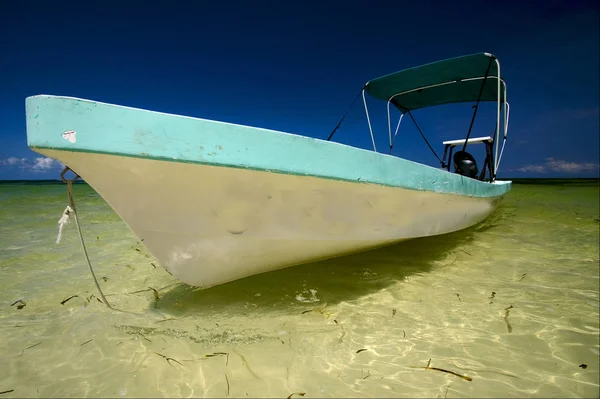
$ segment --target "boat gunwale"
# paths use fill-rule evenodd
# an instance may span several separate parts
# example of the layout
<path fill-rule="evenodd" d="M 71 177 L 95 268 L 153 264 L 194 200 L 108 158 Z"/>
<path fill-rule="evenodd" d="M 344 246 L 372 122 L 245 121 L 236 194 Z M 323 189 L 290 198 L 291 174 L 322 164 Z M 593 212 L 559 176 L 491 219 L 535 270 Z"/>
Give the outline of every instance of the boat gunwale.
<path fill-rule="evenodd" d="M 233 164 L 228 164 L 186 159 L 175 159 L 166 157 L 147 155 L 141 155 L 93 150 L 43 146 L 32 146 L 31 149 L 37 152 L 44 149 L 56 151 L 98 154 L 119 157 L 125 157 L 150 160 L 155 161 L 181 163 L 203 166 L 220 167 L 249 170 L 268 173 L 274 173 L 293 176 L 308 177 L 359 184 L 363 184 L 402 189 L 407 190 L 429 192 L 444 195 L 450 195 L 463 197 L 486 198 L 503 197 L 509 190 L 513 182 L 508 180 L 491 182 L 475 180 L 461 175 L 456 175 L 463 179 L 468 179 L 486 186 L 507 186 L 506 191 L 488 195 L 479 195 L 472 193 L 459 193 L 447 191 L 435 190 L 428 188 L 420 188 L 409 185 L 397 185 L 367 180 L 358 180 L 341 177 L 306 173 L 274 169 L 268 169 L 259 167 Z M 416 163 L 418 165 L 436 170 L 438 169 L 422 164 Z M 441 173 L 455 174 L 440 169 Z M 414 162 L 401 158 L 403 161 Z"/>

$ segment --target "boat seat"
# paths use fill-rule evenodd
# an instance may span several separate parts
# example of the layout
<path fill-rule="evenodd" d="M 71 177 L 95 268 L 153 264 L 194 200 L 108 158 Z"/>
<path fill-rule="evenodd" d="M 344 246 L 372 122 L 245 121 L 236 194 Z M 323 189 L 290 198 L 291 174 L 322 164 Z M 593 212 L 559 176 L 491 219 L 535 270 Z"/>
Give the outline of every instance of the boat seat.
<path fill-rule="evenodd" d="M 466 176 L 472 178 L 477 178 L 478 173 L 478 169 L 476 161 L 473 156 L 469 153 L 465 151 L 458 151 L 453 155 L 454 163 L 455 173 Z"/>
<path fill-rule="evenodd" d="M 475 143 L 492 143 L 494 139 L 490 136 L 484 136 L 486 137 L 482 137 L 470 138 L 467 140 L 468 144 Z M 444 141 L 443 144 L 446 145 L 454 147 L 455 146 L 460 146 L 464 145 L 465 141 L 465 139 L 457 139 L 459 140 L 454 140 Z"/>

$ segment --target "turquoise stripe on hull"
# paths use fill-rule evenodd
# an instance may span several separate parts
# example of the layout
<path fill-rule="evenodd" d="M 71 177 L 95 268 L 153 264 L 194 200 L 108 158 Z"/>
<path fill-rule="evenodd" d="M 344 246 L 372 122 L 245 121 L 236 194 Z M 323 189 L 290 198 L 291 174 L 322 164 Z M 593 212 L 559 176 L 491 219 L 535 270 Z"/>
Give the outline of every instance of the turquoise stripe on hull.
<path fill-rule="evenodd" d="M 67 97 L 40 95 L 26 98 L 27 135 L 29 147 L 110 154 L 161 160 L 253 169 L 383 185 L 402 188 L 478 197 L 496 197 L 505 194 L 510 188 L 510 182 L 486 183 L 399 158 L 332 142 L 259 128 L 156 112 Z M 75 143 L 68 141 L 62 134 L 67 131 L 75 131 Z"/>

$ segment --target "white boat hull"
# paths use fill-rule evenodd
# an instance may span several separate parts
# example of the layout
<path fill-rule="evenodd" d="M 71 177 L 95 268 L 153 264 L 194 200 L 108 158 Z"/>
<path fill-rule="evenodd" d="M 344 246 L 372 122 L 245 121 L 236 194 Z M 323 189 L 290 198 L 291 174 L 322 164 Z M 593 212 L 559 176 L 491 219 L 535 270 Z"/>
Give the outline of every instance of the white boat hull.
<path fill-rule="evenodd" d="M 230 167 L 155 160 L 141 158 L 40 148 L 39 153 L 61 161 L 83 177 L 114 209 L 166 269 L 184 283 L 205 288 L 255 274 L 377 247 L 408 239 L 447 233 L 471 226 L 485 219 L 494 209 L 501 196 L 476 197 L 315 177 Z"/>

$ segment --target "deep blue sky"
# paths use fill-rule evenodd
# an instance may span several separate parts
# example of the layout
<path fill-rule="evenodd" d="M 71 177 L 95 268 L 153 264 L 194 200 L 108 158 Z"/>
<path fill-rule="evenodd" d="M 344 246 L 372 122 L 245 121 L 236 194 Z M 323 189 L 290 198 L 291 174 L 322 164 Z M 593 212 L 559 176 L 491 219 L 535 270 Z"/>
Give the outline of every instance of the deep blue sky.
<path fill-rule="evenodd" d="M 211 2 L 203 0 L 169 1 L 41 1 L 22 0 L 0 2 L 0 179 L 57 178 L 61 168 L 26 148 L 24 97 L 37 94 L 65 95 L 142 108 L 270 128 L 325 139 L 366 81 L 394 71 L 450 57 L 486 51 L 498 55 L 507 84 L 511 113 L 509 140 L 499 172 L 500 177 L 598 176 L 599 150 L 599 1 L 414 1 L 266 1 L 258 0 Z M 468 128 L 472 104 L 420 110 L 413 114 L 435 149 L 441 154 L 443 140 L 463 138 Z M 437 162 L 408 119 L 404 122 L 393 154 L 433 165 Z M 357 103 L 333 140 L 370 149 L 370 138 L 361 101 Z M 387 122 L 384 118 L 385 103 L 371 99 L 378 149 L 386 150 Z M 487 135 L 494 129 L 491 106 L 481 108 L 481 120 L 475 126 L 473 137 Z"/>

